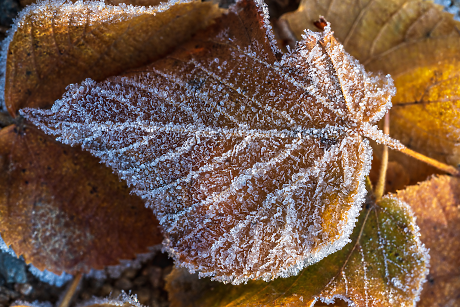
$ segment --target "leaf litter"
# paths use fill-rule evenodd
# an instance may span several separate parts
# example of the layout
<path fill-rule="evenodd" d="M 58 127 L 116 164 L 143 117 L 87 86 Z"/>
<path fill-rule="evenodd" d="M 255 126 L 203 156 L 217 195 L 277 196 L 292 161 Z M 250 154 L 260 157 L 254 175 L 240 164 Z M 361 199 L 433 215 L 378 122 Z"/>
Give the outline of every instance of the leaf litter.
<path fill-rule="evenodd" d="M 143 68 L 99 83 L 89 79 L 78 85 L 71 85 L 63 98 L 57 101 L 51 110 L 24 109 L 20 113 L 49 134 L 58 136 L 59 141 L 72 145 L 80 145 L 114 169 L 153 210 L 164 229 L 166 250 L 184 267 L 221 281 L 237 284 L 253 279 L 270 279 L 295 275 L 303 268 L 342 248 L 348 242 L 364 198 L 364 179 L 369 171 L 372 151 L 365 136 L 398 149 L 405 147 L 384 134 L 374 125 L 391 106 L 390 98 L 395 92 L 391 77 L 369 73 L 336 42 L 328 25 L 322 33 L 306 32 L 295 50 L 283 56 L 276 47 L 263 2 L 241 1 L 215 24 L 170 55 Z"/>

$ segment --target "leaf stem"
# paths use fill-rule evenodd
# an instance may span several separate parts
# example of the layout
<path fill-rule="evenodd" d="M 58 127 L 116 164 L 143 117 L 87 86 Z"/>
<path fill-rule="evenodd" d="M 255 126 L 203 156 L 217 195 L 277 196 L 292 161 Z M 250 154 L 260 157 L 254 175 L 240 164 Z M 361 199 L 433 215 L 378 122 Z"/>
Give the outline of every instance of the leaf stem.
<path fill-rule="evenodd" d="M 59 307 L 68 307 L 72 299 L 81 280 L 83 275 L 82 273 L 78 273 L 73 280 L 71 285 L 70 286 L 67 290 L 63 299 L 59 305 Z"/>
<path fill-rule="evenodd" d="M 385 145 L 392 149 L 399 151 L 418 160 L 426 163 L 438 169 L 454 176 L 460 177 L 460 169 L 450 165 L 446 164 L 434 159 L 414 151 L 408 148 L 402 144 L 397 140 L 392 138 L 387 134 L 375 128 L 371 127 L 371 128 L 362 130 L 363 135 L 377 142 L 377 143 Z"/>
<path fill-rule="evenodd" d="M 384 146 L 382 156 L 380 171 L 378 181 L 374 193 L 376 198 L 376 202 L 380 201 L 384 193 L 386 180 L 386 176 L 388 165 L 388 148 L 386 145 L 382 145 Z M 390 120 L 389 113 L 388 111 L 385 116 L 384 123 L 384 127 L 383 132 L 387 135 L 389 135 Z"/>
<path fill-rule="evenodd" d="M 454 176 L 460 177 L 460 170 L 450 165 L 443 163 L 414 151 L 406 147 L 400 150 L 400 151 L 405 154 L 410 156 L 416 159 L 426 163 Z"/>

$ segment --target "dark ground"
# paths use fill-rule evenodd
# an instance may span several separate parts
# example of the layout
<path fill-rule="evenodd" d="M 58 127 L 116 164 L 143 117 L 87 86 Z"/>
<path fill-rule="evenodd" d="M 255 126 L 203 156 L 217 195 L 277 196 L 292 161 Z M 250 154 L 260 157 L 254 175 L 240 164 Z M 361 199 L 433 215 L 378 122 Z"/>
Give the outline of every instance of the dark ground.
<path fill-rule="evenodd" d="M 129 267 L 124 269 L 119 277 L 115 278 L 109 278 L 100 279 L 92 277 L 84 277 L 73 299 L 74 305 L 87 301 L 94 297 L 106 298 L 107 297 L 117 298 L 123 291 L 137 295 L 138 302 L 144 305 L 152 307 L 165 307 L 169 306 L 167 293 L 163 286 L 165 286 L 164 277 L 169 274 L 173 267 L 173 261 L 165 254 L 157 251 L 151 259 L 147 261 L 137 268 Z M 40 280 L 29 272 L 27 266 L 22 259 L 15 258 L 6 253 L 0 254 L 0 307 L 11 306 L 15 301 L 36 302 L 48 302 L 54 306 L 60 299 L 72 281 L 67 282 L 61 287 L 52 286 Z"/>

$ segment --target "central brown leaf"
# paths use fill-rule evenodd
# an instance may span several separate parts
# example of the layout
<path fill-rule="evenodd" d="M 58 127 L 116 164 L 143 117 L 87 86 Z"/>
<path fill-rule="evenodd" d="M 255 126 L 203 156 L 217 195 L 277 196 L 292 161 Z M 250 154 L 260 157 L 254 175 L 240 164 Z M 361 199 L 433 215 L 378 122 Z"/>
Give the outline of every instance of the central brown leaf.
<path fill-rule="evenodd" d="M 166 237 L 164 244 L 171 255 L 183 266 L 215 279 L 236 284 L 252 279 L 269 280 L 279 276 L 286 277 L 340 249 L 348 242 L 363 200 L 365 190 L 363 181 L 369 170 L 372 154 L 366 136 L 400 146 L 382 134 L 373 124 L 379 120 L 391 105 L 390 98 L 395 93 L 391 78 L 367 73 L 359 63 L 346 53 L 333 37 L 329 25 L 322 34 L 307 31 L 295 50 L 283 56 L 276 47 L 262 2 L 242 1 L 210 28 L 169 56 L 139 70 L 98 83 L 89 79 L 79 85 L 72 85 L 62 99 L 57 101 L 51 110 L 24 109 L 22 114 L 46 132 L 59 136 L 58 140 L 71 145 L 80 144 L 111 167 L 134 188 L 134 192 L 144 198 L 159 219 Z"/>

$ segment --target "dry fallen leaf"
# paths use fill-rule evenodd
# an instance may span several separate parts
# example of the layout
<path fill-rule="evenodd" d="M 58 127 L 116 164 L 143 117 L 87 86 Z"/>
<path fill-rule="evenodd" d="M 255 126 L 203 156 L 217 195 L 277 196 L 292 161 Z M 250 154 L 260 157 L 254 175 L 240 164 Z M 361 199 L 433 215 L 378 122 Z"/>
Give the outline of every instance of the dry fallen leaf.
<path fill-rule="evenodd" d="M 136 254 L 148 252 L 148 247 L 161 243 L 162 237 L 158 226 L 158 222 L 139 197 L 129 194 L 129 189 L 110 169 L 100 164 L 98 159 L 86 152 L 58 143 L 32 126 L 24 123 L 18 126 L 12 125 L 0 131 L 0 211 L 0 232 L 7 245 L 11 244 L 16 254 L 24 256 L 25 260 L 41 270 L 46 269 L 59 275 L 63 271 L 71 274 L 82 272 L 87 272 L 91 269 L 101 269 L 109 265 L 118 264 L 120 259 L 133 259 Z"/>
<path fill-rule="evenodd" d="M 371 148 L 364 136 L 386 142 L 396 148 L 401 148 L 398 142 L 387 138 L 372 124 L 380 119 L 391 105 L 389 101 L 394 91 L 391 78 L 367 73 L 334 39 L 329 28 L 323 34 L 307 33 L 297 49 L 282 57 L 275 45 L 262 2 L 242 1 L 212 27 L 167 57 L 137 71 L 99 83 L 91 80 L 69 87 L 67 93 L 49 110 L 25 109 L 22 114 L 47 133 L 57 135 L 60 141 L 73 145 L 80 144 L 118 172 L 152 208 L 158 217 L 166 235 L 165 247 L 181 265 L 216 279 L 237 284 L 250 279 L 269 279 L 294 275 L 303 268 L 342 248 L 348 241 L 364 196 L 364 178 L 370 167 Z"/>
<path fill-rule="evenodd" d="M 17 22 L 7 40 L 2 59 L 6 59 L 5 96 L 5 104 L 11 116 L 16 116 L 17 110 L 26 107 L 50 107 L 65 91 L 66 86 L 72 83 L 80 82 L 86 78 L 102 80 L 108 77 L 145 64 L 157 59 L 185 40 L 189 39 L 196 31 L 208 25 L 219 13 L 218 8 L 210 2 L 203 3 L 199 1 L 173 1 L 149 8 L 141 7 L 104 5 L 104 2 L 95 1 L 79 2 L 75 3 L 51 0 L 27 7 L 21 12 Z"/>
<path fill-rule="evenodd" d="M 422 240 L 430 251 L 430 273 L 428 277 L 428 281 L 424 286 L 420 301 L 417 306 L 456 306 L 460 305 L 460 226 L 460 179 L 447 176 L 439 176 L 406 189 L 397 193 L 397 197 L 407 201 L 413 209 L 420 229 Z"/>
<path fill-rule="evenodd" d="M 250 281 L 245 285 L 225 285 L 205 279 L 200 279 L 184 271 L 174 270 L 167 278 L 167 288 L 172 307 L 211 306 L 313 306 L 316 301 L 331 302 L 340 299 L 344 300 L 355 306 L 413 306 L 418 298 L 426 275 L 429 255 L 419 240 L 419 235 L 413 214 L 407 204 L 394 197 L 386 196 L 378 205 L 370 199 L 367 200 L 351 237 L 351 242 L 342 249 L 317 263 L 304 269 L 299 275 L 285 279 L 278 279 L 270 282 Z"/>
<path fill-rule="evenodd" d="M 297 12 L 286 14 L 283 18 L 288 21 L 298 40 L 305 27 L 316 30 L 313 22 L 317 20 L 319 15 L 323 15 L 334 27 L 335 35 L 349 53 L 357 58 L 367 69 L 392 74 L 398 92 L 392 100 L 394 106 L 391 112 L 391 136 L 399 140 L 409 148 L 445 163 L 455 166 L 460 163 L 460 120 L 460 77 L 458 73 L 460 66 L 460 22 L 453 20 L 452 15 L 442 11 L 443 7 L 428 1 L 408 0 L 344 1 L 325 1 L 303 0 Z M 439 171 L 400 153 L 391 151 L 389 160 L 404 166 L 410 177 L 410 184 L 414 184 Z M 381 148 L 374 146 L 376 158 L 381 157 Z"/>

